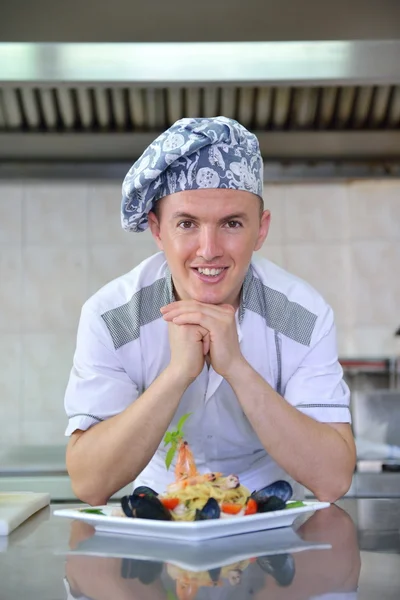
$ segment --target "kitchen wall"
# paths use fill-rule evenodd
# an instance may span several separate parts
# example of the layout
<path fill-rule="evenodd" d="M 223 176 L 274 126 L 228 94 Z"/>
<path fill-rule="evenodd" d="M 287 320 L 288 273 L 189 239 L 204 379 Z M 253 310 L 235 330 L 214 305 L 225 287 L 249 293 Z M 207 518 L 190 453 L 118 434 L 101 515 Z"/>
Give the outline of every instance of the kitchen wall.
<path fill-rule="evenodd" d="M 101 286 L 113 278 L 129 270 L 157 249 L 149 234 L 129 234 L 121 230 L 119 220 L 120 183 L 66 182 L 2 182 L 0 189 L 0 445 L 64 444 L 63 432 L 66 422 L 63 406 L 63 396 L 73 356 L 79 314 L 82 303 Z M 400 324 L 400 179 L 343 183 L 281 184 L 265 186 L 265 202 L 272 212 L 272 223 L 269 237 L 260 253 L 313 284 L 333 306 L 337 318 L 339 351 L 341 357 L 390 355 L 395 352 L 393 332 Z"/>

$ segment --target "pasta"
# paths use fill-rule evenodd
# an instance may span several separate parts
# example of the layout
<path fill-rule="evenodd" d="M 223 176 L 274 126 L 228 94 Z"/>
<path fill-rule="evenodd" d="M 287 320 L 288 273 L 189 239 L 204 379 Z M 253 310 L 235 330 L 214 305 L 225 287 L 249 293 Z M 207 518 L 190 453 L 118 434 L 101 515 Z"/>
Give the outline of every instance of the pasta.
<path fill-rule="evenodd" d="M 171 512 L 173 519 L 178 520 L 190 521 L 194 520 L 197 509 L 201 511 L 209 498 L 214 498 L 222 508 L 223 504 L 235 505 L 239 512 L 245 507 L 250 494 L 249 490 L 237 481 L 236 487 L 229 487 L 229 478 L 219 476 L 213 481 L 205 481 L 192 485 L 188 485 L 180 489 L 171 491 L 165 494 L 160 497 L 161 503 L 168 499 L 179 499 L 179 504 Z"/>

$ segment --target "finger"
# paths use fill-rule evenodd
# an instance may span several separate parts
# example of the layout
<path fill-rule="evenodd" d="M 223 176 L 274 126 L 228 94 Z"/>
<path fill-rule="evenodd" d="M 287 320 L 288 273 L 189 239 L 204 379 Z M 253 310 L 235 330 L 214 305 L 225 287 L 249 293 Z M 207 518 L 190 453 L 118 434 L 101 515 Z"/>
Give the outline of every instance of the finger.
<path fill-rule="evenodd" d="M 182 312 L 197 310 L 204 308 L 205 310 L 209 308 L 216 312 L 224 313 L 227 312 L 235 312 L 235 308 L 228 304 L 220 304 L 222 305 L 204 303 L 193 300 L 186 300 L 184 301 L 177 301 L 169 304 L 160 308 L 160 312 L 164 315 L 164 314 L 168 314 L 174 311 L 184 311 Z"/>
<path fill-rule="evenodd" d="M 235 313 L 236 311 L 236 310 L 233 305 L 227 304 L 226 304 L 217 305 L 217 306 L 232 313 Z"/>
<path fill-rule="evenodd" d="M 213 327 L 215 330 L 215 320 L 211 317 L 200 312 L 194 312 L 192 313 L 186 313 L 179 315 L 172 319 L 172 323 L 179 325 L 199 325 L 210 332 Z"/>
<path fill-rule="evenodd" d="M 222 318 L 227 317 L 231 319 L 234 313 L 234 309 L 218 307 L 214 305 L 198 304 L 196 305 L 192 304 L 188 306 L 183 306 L 177 307 L 163 314 L 163 318 L 168 321 L 172 321 L 176 318 L 184 314 L 192 314 L 190 313 L 198 314 L 202 313 L 206 316 L 219 320 Z"/>
<path fill-rule="evenodd" d="M 208 334 L 203 337 L 203 353 L 205 357 L 209 352 L 210 348 L 210 337 L 208 332 L 206 333 Z"/>

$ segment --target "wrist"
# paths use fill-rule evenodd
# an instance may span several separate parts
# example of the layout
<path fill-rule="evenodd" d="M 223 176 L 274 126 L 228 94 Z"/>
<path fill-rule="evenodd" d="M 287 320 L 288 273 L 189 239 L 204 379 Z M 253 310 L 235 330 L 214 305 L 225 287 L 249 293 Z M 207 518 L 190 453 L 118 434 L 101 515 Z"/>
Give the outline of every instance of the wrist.
<path fill-rule="evenodd" d="M 170 363 L 166 368 L 164 372 L 168 380 L 169 381 L 174 384 L 177 388 L 182 390 L 183 393 L 189 386 L 196 378 L 195 377 L 191 377 L 181 371 L 178 367 Z"/>
<path fill-rule="evenodd" d="M 253 370 L 251 366 L 243 356 L 240 356 L 239 358 L 230 362 L 229 369 L 225 372 L 223 376 L 226 381 L 233 387 L 237 382 L 242 380 L 245 373 Z"/>

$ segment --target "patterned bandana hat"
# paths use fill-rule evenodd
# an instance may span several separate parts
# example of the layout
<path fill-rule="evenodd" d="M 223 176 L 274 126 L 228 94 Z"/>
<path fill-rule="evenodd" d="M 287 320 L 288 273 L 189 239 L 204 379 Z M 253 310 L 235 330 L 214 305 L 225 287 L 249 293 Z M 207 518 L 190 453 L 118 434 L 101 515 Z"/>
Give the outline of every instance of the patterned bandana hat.
<path fill-rule="evenodd" d="M 157 138 L 133 165 L 125 177 L 122 187 L 121 223 L 124 230 L 136 232 L 144 231 L 148 226 L 148 215 L 157 201 L 167 195 L 186 190 L 225 188 L 247 191 L 262 197 L 263 185 L 263 163 L 257 138 L 236 121 L 225 117 L 213 118 L 186 118 L 179 120 Z"/>

